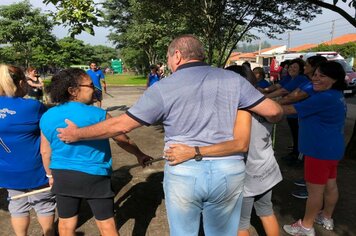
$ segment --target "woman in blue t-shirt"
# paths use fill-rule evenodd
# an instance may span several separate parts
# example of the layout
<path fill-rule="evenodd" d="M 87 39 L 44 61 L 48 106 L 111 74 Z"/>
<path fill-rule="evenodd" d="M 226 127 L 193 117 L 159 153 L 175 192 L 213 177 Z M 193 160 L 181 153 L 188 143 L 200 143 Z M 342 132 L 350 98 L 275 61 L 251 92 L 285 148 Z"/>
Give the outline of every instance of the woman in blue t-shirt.
<path fill-rule="evenodd" d="M 52 192 L 56 194 L 57 206 L 59 221 L 59 233 L 65 235 L 74 235 L 78 219 L 78 216 L 81 200 L 86 199 L 92 211 L 101 235 L 118 235 L 114 218 L 114 193 L 111 187 L 112 160 L 109 141 L 108 139 L 98 140 L 87 140 L 72 144 L 67 144 L 58 139 L 56 129 L 64 125 L 66 119 L 70 119 L 80 126 L 88 126 L 110 118 L 110 115 L 100 108 L 90 105 L 93 101 L 94 85 L 90 78 L 83 70 L 72 68 L 61 71 L 53 76 L 51 83 L 48 89 L 52 102 L 59 104 L 48 110 L 41 119 L 40 124 L 42 133 L 41 138 L 41 151 L 44 165 L 47 175 L 51 177 L 50 182 L 52 186 Z M 125 134 L 113 138 L 119 146 L 136 156 L 139 163 L 145 167 L 145 162 L 153 158 L 143 154 L 140 150 Z"/>
<path fill-rule="evenodd" d="M 27 85 L 26 78 L 22 70 L 18 67 L 7 65 L 0 65 L 0 171 L 0 187 L 7 189 L 10 198 L 16 195 L 43 188 L 48 186 L 48 179 L 44 170 L 40 153 L 40 136 L 39 121 L 45 109 L 44 105 L 38 101 L 33 99 L 23 99 L 27 92 Z M 9 211 L 11 215 L 11 222 L 16 235 L 28 235 L 28 229 L 30 222 L 30 209 L 35 210 L 44 235 L 49 236 L 55 235 L 53 225 L 55 209 L 55 202 L 53 194 L 48 191 L 10 201 L 9 206 Z"/>
<path fill-rule="evenodd" d="M 344 80 L 345 76 L 345 71 L 339 63 L 331 61 L 327 61 L 319 64 L 312 78 L 313 87 L 315 94 L 307 99 L 295 104 L 283 107 L 286 114 L 298 114 L 299 122 L 299 149 L 305 156 L 304 171 L 304 175 L 309 196 L 308 196 L 304 218 L 291 225 L 285 225 L 284 230 L 290 234 L 295 235 L 315 235 L 313 224 L 315 222 L 322 225 L 326 230 L 333 230 L 334 226 L 332 215 L 336 204 L 338 200 L 338 190 L 336 181 L 338 161 L 342 159 L 344 152 L 344 126 L 346 115 L 346 104 L 343 94 L 343 90 L 346 85 Z"/>

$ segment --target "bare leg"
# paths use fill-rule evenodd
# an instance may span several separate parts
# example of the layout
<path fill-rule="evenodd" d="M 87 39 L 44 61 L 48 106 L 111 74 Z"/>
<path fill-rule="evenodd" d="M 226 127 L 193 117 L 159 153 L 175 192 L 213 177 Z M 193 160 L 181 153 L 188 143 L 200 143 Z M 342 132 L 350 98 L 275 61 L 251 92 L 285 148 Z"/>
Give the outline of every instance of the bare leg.
<path fill-rule="evenodd" d="M 279 225 L 276 217 L 273 213 L 272 215 L 265 216 L 261 216 L 260 218 L 262 222 L 263 226 L 264 229 L 267 236 L 275 236 L 279 235 Z"/>
<path fill-rule="evenodd" d="M 249 232 L 246 228 L 246 230 L 238 230 L 238 232 L 237 236 L 250 236 Z"/>
<path fill-rule="evenodd" d="M 322 207 L 324 194 L 325 186 L 326 185 L 312 184 L 307 182 L 306 184 L 308 192 L 308 198 L 306 204 L 305 214 L 302 223 L 303 226 L 307 228 L 312 228 L 313 226 L 314 221 L 318 213 Z"/>
<path fill-rule="evenodd" d="M 59 218 L 59 225 L 58 223 L 59 234 L 62 236 L 75 236 L 75 230 L 77 225 L 78 217 L 79 216 L 73 216 L 75 217 L 65 218 Z"/>
<path fill-rule="evenodd" d="M 96 223 L 102 236 L 119 236 L 119 234 L 116 228 L 116 224 L 114 218 L 112 217 L 110 218 L 105 220 L 99 221 L 101 220 L 96 220 Z"/>
<path fill-rule="evenodd" d="M 51 216 L 38 216 L 38 220 L 42 228 L 44 236 L 54 236 L 54 224 L 53 226 L 54 220 L 54 215 L 49 215 Z"/>
<path fill-rule="evenodd" d="M 326 187 L 324 195 L 324 203 L 323 216 L 329 219 L 332 218 L 332 215 L 337 202 L 339 197 L 337 183 L 336 184 L 336 179 L 329 179 L 326 185 Z"/>
<path fill-rule="evenodd" d="M 24 216 L 22 217 L 11 217 L 11 220 L 12 226 L 16 235 L 17 236 L 25 236 L 27 235 L 27 231 L 30 223 L 30 216 Z"/>
<path fill-rule="evenodd" d="M 101 108 L 102 104 L 102 102 L 101 101 L 97 101 L 97 107 Z"/>

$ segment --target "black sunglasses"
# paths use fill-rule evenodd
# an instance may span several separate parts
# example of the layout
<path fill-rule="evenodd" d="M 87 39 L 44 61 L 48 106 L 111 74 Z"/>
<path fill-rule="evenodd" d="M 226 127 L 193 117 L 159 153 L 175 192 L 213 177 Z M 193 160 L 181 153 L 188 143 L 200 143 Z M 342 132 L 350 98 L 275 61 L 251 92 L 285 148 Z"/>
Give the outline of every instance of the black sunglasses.
<path fill-rule="evenodd" d="M 88 87 L 93 89 L 96 87 L 92 84 L 94 83 L 92 83 L 88 85 L 83 84 L 81 85 L 77 85 L 80 87 Z"/>

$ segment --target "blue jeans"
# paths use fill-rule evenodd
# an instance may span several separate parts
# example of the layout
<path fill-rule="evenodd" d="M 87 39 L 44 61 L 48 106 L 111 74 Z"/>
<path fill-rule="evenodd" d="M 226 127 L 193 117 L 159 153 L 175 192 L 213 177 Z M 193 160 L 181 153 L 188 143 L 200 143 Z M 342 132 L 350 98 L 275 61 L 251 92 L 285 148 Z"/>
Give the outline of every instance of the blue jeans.
<path fill-rule="evenodd" d="M 245 165 L 242 160 L 203 160 L 199 162 L 191 160 L 175 166 L 169 166 L 166 162 L 164 177 L 164 182 L 165 200 L 171 236 L 194 236 L 198 235 L 201 214 L 202 212 L 204 231 L 206 236 L 215 236 L 219 235 L 230 236 L 236 236 L 237 234 L 243 196 L 242 196 Z"/>

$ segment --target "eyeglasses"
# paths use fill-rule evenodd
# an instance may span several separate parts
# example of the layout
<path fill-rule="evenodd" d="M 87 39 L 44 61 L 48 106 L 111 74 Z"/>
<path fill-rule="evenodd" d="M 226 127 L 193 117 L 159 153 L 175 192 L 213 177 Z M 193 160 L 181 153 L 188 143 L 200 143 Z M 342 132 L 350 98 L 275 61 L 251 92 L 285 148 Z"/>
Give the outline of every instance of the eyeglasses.
<path fill-rule="evenodd" d="M 92 83 L 87 85 L 86 84 L 78 85 L 80 87 L 86 87 L 94 89 L 96 87 L 92 84 L 94 83 Z"/>

